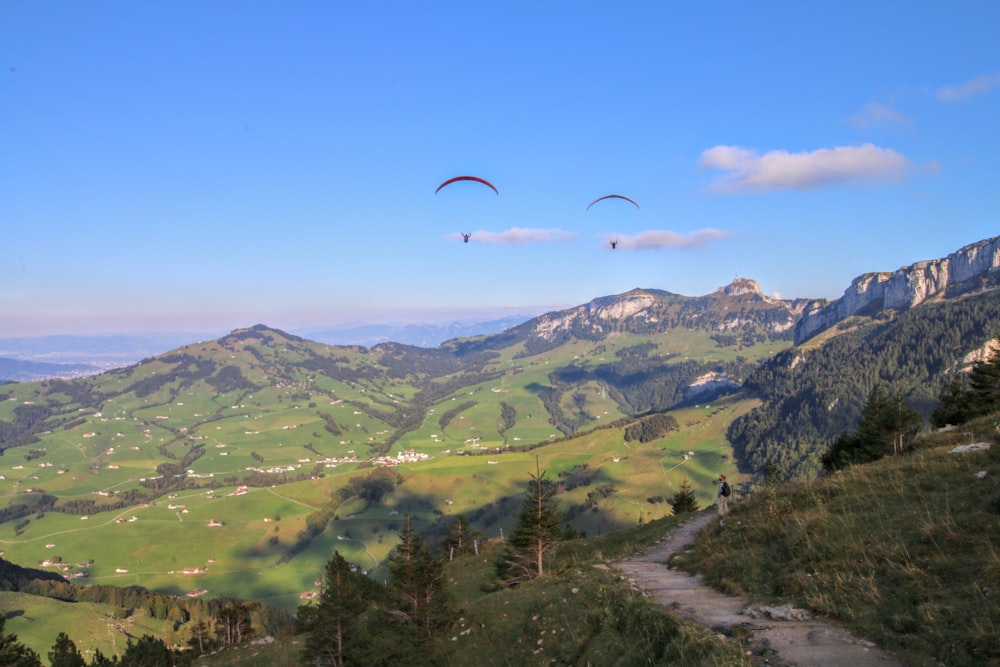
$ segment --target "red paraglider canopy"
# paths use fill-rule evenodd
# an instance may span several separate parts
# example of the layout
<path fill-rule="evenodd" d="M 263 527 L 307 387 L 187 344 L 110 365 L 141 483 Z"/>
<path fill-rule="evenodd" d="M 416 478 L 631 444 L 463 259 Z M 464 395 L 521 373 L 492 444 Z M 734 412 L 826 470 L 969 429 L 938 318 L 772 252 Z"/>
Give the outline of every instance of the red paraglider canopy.
<path fill-rule="evenodd" d="M 499 193 L 496 187 L 488 181 L 480 177 L 466 175 L 468 176 L 459 176 L 448 179 L 439 185 L 435 191 L 436 194 L 445 187 L 455 182 L 462 181 L 474 181 L 485 185 L 490 188 L 498 195 Z"/>
<path fill-rule="evenodd" d="M 608 194 L 603 196 L 599 197 L 591 202 L 587 207 L 588 211 L 591 206 L 592 206 L 598 202 L 610 198 L 616 198 L 625 200 L 631 203 L 637 207 L 635 208 L 639 208 L 638 203 L 634 200 L 627 196 L 619 194 Z"/>

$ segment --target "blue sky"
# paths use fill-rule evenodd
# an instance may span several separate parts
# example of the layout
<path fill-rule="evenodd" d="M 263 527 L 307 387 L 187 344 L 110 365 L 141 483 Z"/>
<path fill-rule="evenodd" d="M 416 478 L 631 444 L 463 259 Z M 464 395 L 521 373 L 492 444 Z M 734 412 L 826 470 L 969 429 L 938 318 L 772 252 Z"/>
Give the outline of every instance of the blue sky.
<path fill-rule="evenodd" d="M 695 296 L 709 293 L 738 276 L 755 279 L 767 295 L 838 298 L 855 276 L 946 255 L 969 243 L 1000 234 L 1000 3 L 994 2 L 573 2 L 14 2 L 0 7 L 0 337 L 64 333 L 227 330 L 260 323 L 285 329 L 346 323 L 438 321 L 545 312 L 642 287 Z M 473 174 L 493 182 L 500 195 L 477 182 L 459 182 L 434 193 L 444 179 Z M 612 198 L 586 209 L 591 200 L 608 193 L 626 194 L 640 205 Z"/>

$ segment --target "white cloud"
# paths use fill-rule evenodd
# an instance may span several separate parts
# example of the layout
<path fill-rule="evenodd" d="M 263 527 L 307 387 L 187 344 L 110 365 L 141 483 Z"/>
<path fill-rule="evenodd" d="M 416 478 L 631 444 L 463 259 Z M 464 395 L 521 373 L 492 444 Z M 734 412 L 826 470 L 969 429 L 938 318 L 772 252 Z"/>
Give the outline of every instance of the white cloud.
<path fill-rule="evenodd" d="M 860 129 L 868 129 L 880 127 L 907 128 L 912 127 L 912 123 L 908 117 L 901 113 L 894 110 L 887 105 L 873 102 L 866 105 L 856 114 L 849 119 L 850 124 Z"/>
<path fill-rule="evenodd" d="M 709 228 L 683 234 L 666 230 L 653 230 L 641 232 L 635 235 L 609 235 L 605 237 L 608 242 L 617 241 L 616 248 L 630 250 L 658 249 L 663 248 L 678 248 L 685 249 L 701 247 L 708 243 L 731 236 L 734 232 Z"/>
<path fill-rule="evenodd" d="M 500 232 L 478 231 L 471 233 L 469 242 L 482 243 L 494 245 L 524 245 L 534 243 L 556 242 L 569 240 L 575 236 L 575 232 L 553 229 L 534 229 L 513 228 Z M 451 238 L 461 238 L 461 235 L 448 237 Z"/>
<path fill-rule="evenodd" d="M 981 94 L 986 93 L 996 88 L 1000 87 L 1000 73 L 981 76 L 969 81 L 954 85 L 941 87 L 936 91 L 936 95 L 939 100 L 950 102 L 960 101 Z"/>
<path fill-rule="evenodd" d="M 729 192 L 758 191 L 777 189 L 805 190 L 852 182 L 895 180 L 902 177 L 910 166 L 910 161 L 892 149 L 882 148 L 869 143 L 859 146 L 847 146 L 819 149 L 810 152 L 792 153 L 782 150 L 771 151 L 763 154 L 742 147 L 719 145 L 704 151 L 700 158 L 700 167 L 732 172 L 717 178 L 710 187 L 714 190 Z"/>

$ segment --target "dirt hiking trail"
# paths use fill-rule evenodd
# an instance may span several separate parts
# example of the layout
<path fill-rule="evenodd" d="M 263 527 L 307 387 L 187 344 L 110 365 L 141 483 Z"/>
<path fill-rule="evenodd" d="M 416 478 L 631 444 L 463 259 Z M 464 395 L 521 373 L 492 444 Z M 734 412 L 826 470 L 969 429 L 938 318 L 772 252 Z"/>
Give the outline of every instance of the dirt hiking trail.
<path fill-rule="evenodd" d="M 872 642 L 856 637 L 840 627 L 811 617 L 805 612 L 788 607 L 771 608 L 753 604 L 749 598 L 729 596 L 710 588 L 701 578 L 665 565 L 670 555 L 692 544 L 700 531 L 719 517 L 713 513 L 705 512 L 675 527 L 658 543 L 645 552 L 628 559 L 607 563 L 627 577 L 633 586 L 643 591 L 658 603 L 687 618 L 729 637 L 751 635 L 742 642 L 757 663 L 783 667 L 901 667 L 904 663 L 889 653 L 881 650 Z"/>

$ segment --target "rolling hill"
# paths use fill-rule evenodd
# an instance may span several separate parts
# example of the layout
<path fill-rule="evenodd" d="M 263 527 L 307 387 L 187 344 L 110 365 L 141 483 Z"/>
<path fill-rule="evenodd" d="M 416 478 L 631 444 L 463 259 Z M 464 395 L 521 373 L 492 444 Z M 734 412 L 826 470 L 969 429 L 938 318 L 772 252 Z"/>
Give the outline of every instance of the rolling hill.
<path fill-rule="evenodd" d="M 316 591 L 317 580 L 333 550 L 379 578 L 406 514 L 433 544 L 460 513 L 487 538 L 503 536 L 536 461 L 557 484 L 559 502 L 570 527 L 591 536 L 607 534 L 668 515 L 667 499 L 688 481 L 704 506 L 714 495 L 712 482 L 720 472 L 749 481 L 777 464 L 790 477 L 814 477 L 818 458 L 832 437 L 854 425 L 870 389 L 884 382 L 927 415 L 942 387 L 1000 331 L 1000 291 L 991 272 L 906 308 L 867 308 L 847 314 L 793 347 L 797 322 L 817 304 L 768 298 L 747 278 L 699 298 L 639 289 L 529 320 L 500 333 L 450 340 L 432 349 L 390 342 L 367 347 L 327 345 L 260 325 L 182 347 L 127 367 L 84 378 L 0 385 L 0 551 L 13 563 L 42 567 L 78 582 L 141 587 L 166 594 L 250 598 L 290 612 Z"/>

